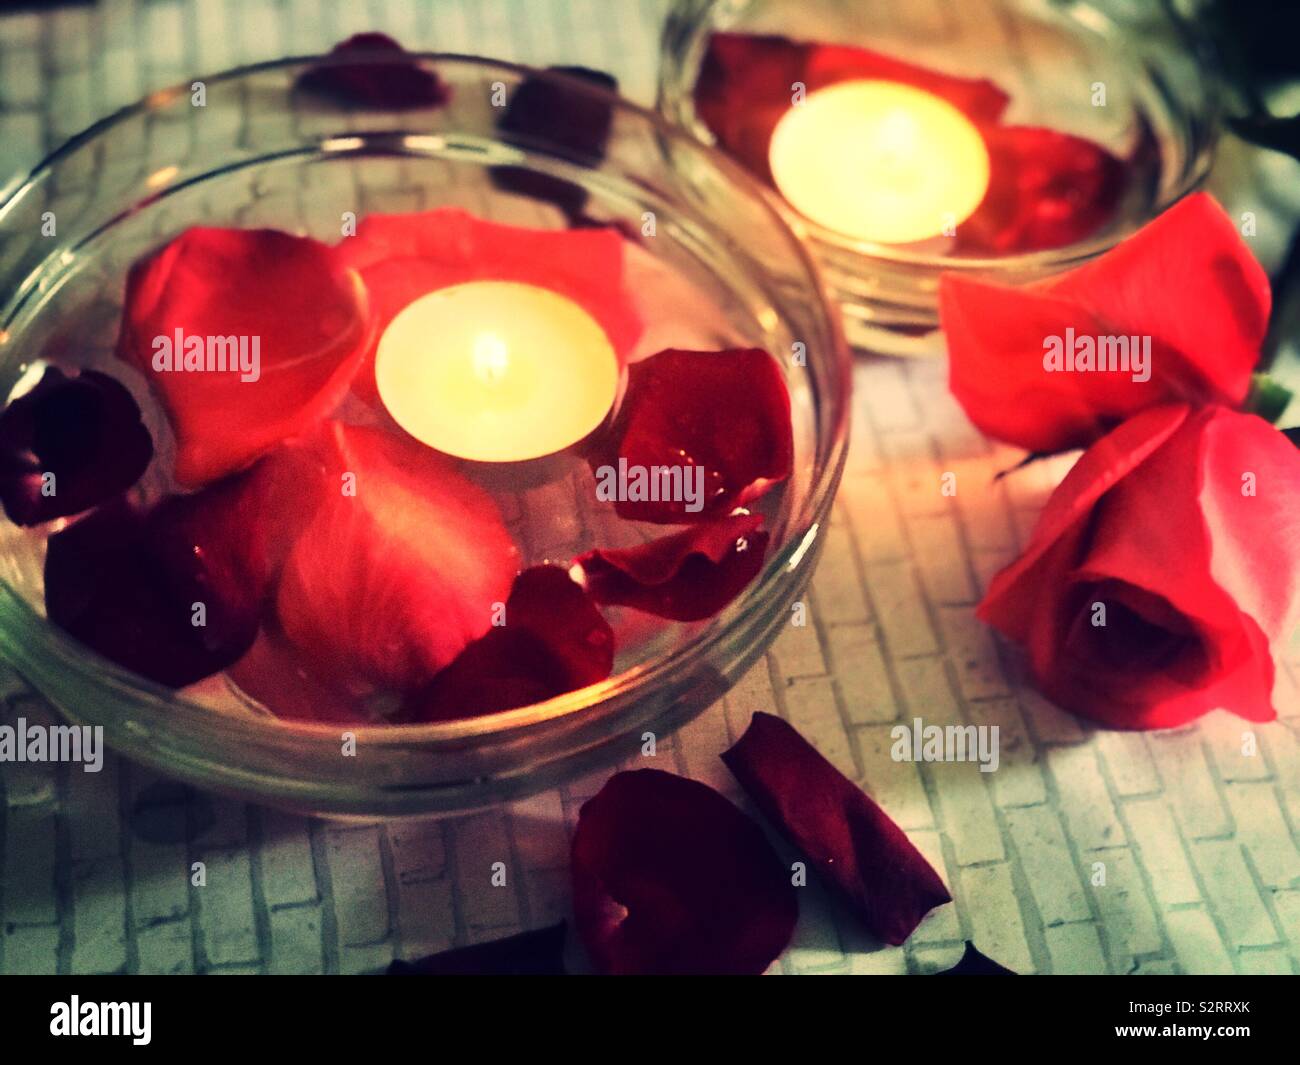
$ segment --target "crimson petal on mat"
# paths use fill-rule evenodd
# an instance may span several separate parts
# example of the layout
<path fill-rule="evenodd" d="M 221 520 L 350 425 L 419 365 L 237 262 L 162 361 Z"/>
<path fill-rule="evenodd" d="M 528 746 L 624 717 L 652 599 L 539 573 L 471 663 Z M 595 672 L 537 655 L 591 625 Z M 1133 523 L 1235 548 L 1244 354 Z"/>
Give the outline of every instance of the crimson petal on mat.
<path fill-rule="evenodd" d="M 775 360 L 761 348 L 706 351 L 668 349 L 629 366 L 627 388 L 612 431 L 588 460 L 598 478 L 609 477 L 622 467 L 632 472 L 680 469 L 688 477 L 702 469 L 702 507 L 695 511 L 684 497 L 655 500 L 619 498 L 614 508 L 624 518 L 661 523 L 695 523 L 724 515 L 754 499 L 790 475 L 794 461 L 790 397 Z M 682 491 L 656 494 L 682 497 Z"/>
<path fill-rule="evenodd" d="M 576 927 L 599 971 L 609 974 L 757 974 L 763 972 L 788 944 L 797 918 L 797 900 L 791 877 L 758 825 L 722 796 L 703 784 L 656 769 L 617 773 L 581 809 L 571 848 Z"/>
<path fill-rule="evenodd" d="M 117 356 L 144 374 L 162 401 L 177 438 L 176 478 L 184 487 L 198 487 L 244 467 L 286 439 L 307 430 L 341 401 L 364 355 L 368 333 L 365 292 L 356 273 L 341 265 L 334 250 L 318 241 L 268 229 L 245 230 L 199 227 L 188 230 L 134 266 L 129 273 Z M 215 368 L 237 357 L 231 342 L 244 343 L 243 369 Z"/>
<path fill-rule="evenodd" d="M 901 830 L 879 806 L 811 746 L 793 727 L 773 715 L 757 712 L 740 740 L 720 756 L 762 813 L 781 829 L 821 874 L 859 913 L 870 930 L 892 945 L 902 944 L 930 910 L 952 900 L 940 877 Z"/>
<path fill-rule="evenodd" d="M 770 534 L 760 530 L 762 516 L 746 513 L 727 517 L 627 549 L 595 549 L 574 560 L 583 570 L 588 593 L 597 603 L 629 606 L 662 617 L 683 621 L 697 621 L 715 614 L 731 601 L 761 570 Z"/>
<path fill-rule="evenodd" d="M 555 925 L 432 955 L 410 962 L 395 959 L 387 970 L 387 975 L 502 975 L 565 975 L 563 956 L 567 925 L 562 921 Z"/>
<path fill-rule="evenodd" d="M 339 102 L 392 111 L 440 106 L 450 101 L 451 89 L 432 71 L 424 68 L 414 59 L 403 63 L 389 58 L 405 55 L 406 51 L 397 41 L 382 33 L 370 32 L 355 35 L 336 45 L 331 53 L 332 57 L 353 57 L 346 62 L 331 61 L 311 67 L 298 77 L 297 86 L 307 91 L 329 97 Z"/>
<path fill-rule="evenodd" d="M 605 679 L 614 667 L 614 634 L 584 590 L 562 569 L 544 564 L 525 570 L 516 578 L 499 625 L 465 648 L 459 656 L 410 699 L 402 717 L 415 721 L 434 721 L 476 716 L 542 701 Z"/>
<path fill-rule="evenodd" d="M 0 415 L 0 499 L 10 520 L 20 525 L 32 525 L 80 512 L 121 493 L 133 485 L 148 466 L 153 454 L 153 443 L 147 428 L 142 424 L 140 410 L 127 389 L 112 377 L 96 371 L 84 371 L 72 378 L 53 366 L 47 368 L 36 386 L 9 404 Z"/>

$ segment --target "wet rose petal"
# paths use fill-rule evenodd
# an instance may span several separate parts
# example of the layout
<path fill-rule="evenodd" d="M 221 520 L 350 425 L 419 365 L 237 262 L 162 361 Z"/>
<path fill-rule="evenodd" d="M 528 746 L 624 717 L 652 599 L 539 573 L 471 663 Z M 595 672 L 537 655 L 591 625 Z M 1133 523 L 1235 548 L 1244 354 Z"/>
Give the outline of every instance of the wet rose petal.
<path fill-rule="evenodd" d="M 354 56 L 355 62 L 320 64 L 303 72 L 297 80 L 297 87 L 330 98 L 343 103 L 392 111 L 441 106 L 450 100 L 451 90 L 433 71 L 423 68 L 414 58 L 407 62 L 396 62 L 385 57 L 405 55 L 406 51 L 398 42 L 381 33 L 369 32 L 355 35 L 335 46 L 331 53 L 333 57 Z"/>
<path fill-rule="evenodd" d="M 106 658 L 145 677 L 171 687 L 182 687 L 218 672 L 235 662 L 254 643 L 271 576 L 271 560 L 258 524 L 263 513 L 265 484 L 258 468 L 190 495 L 170 498 L 145 513 L 121 499 L 108 503 L 49 539 L 44 573 L 46 609 L 50 620 Z"/>
<path fill-rule="evenodd" d="M 775 360 L 761 349 L 732 349 L 711 352 L 669 349 L 629 366 L 627 388 L 611 433 L 588 460 L 599 479 L 625 462 L 628 472 L 666 467 L 682 469 L 693 477 L 693 468 L 703 468 L 703 509 L 692 511 L 685 500 L 619 500 L 614 507 L 622 518 L 660 523 L 690 523 L 711 520 L 751 501 L 788 476 L 794 463 L 790 397 Z"/>
<path fill-rule="evenodd" d="M 762 974 L 788 944 L 797 918 L 797 902 L 791 876 L 758 825 L 717 792 L 700 783 L 655 769 L 617 773 L 581 808 L 571 857 L 576 927 L 598 970 L 608 974 Z"/>
<path fill-rule="evenodd" d="M 340 402 L 361 362 L 368 340 L 365 295 L 356 274 L 340 265 L 333 250 L 320 242 L 273 230 L 199 228 L 190 229 L 130 269 L 117 356 L 144 374 L 162 401 L 177 438 L 175 477 L 185 487 L 197 487 L 244 467 L 285 439 L 307 430 Z M 158 339 L 165 338 L 174 350 L 177 335 L 183 336 L 183 349 L 200 340 L 217 356 L 231 357 L 209 340 L 245 339 L 247 373 L 226 369 L 167 369 Z M 252 340 L 258 339 L 259 357 L 254 366 Z"/>
<path fill-rule="evenodd" d="M 867 795 L 823 757 L 791 725 L 772 715 L 757 711 L 743 737 L 721 757 L 760 811 L 783 831 L 820 874 L 858 912 L 870 930 L 892 946 L 903 943 L 931 909 L 951 901 L 951 896 L 937 873 L 889 816 Z"/>
<path fill-rule="evenodd" d="M 563 956 L 567 925 L 562 921 L 555 925 L 440 953 L 409 962 L 398 960 L 391 962 L 387 975 L 441 975 L 448 976 L 499 975 L 565 975 Z"/>
<path fill-rule="evenodd" d="M 458 208 L 442 208 L 422 213 L 366 216 L 359 225 L 355 237 L 345 238 L 337 248 L 343 260 L 359 271 L 370 293 L 375 342 L 395 316 L 417 298 L 444 287 L 479 280 L 518 282 L 549 289 L 577 303 L 601 325 L 619 357 L 625 359 L 642 333 L 642 324 L 624 284 L 624 240 L 612 228 L 576 231 L 532 229 L 485 222 Z M 355 393 L 373 404 L 378 402 L 374 376 L 372 343 L 366 366 L 355 380 Z"/>
<path fill-rule="evenodd" d="M 658 616 L 680 621 L 695 621 L 714 615 L 732 600 L 760 572 L 770 535 L 760 530 L 762 516 L 748 513 L 720 519 L 628 549 L 595 549 L 574 560 L 583 570 L 588 593 L 597 603 L 629 606 Z"/>
<path fill-rule="evenodd" d="M 275 606 L 284 635 L 305 652 L 333 662 L 341 675 L 404 691 L 422 685 L 490 627 L 494 603 L 505 602 L 516 570 L 518 553 L 491 498 L 457 472 L 454 462 L 403 436 L 335 422 L 324 427 L 315 446 L 323 467 L 320 476 L 299 491 L 316 508 L 287 556 Z"/>
<path fill-rule="evenodd" d="M 1268 278 L 1224 211 L 1202 192 L 1184 200 L 1106 254 L 1072 271 L 1025 286 L 1009 286 L 946 273 L 940 281 L 940 312 L 949 347 L 951 389 L 973 422 L 988 435 L 1039 452 L 1053 452 L 1087 445 L 1136 412 L 1173 400 L 1238 405 L 1245 399 L 1267 326 L 1271 299 Z M 1069 338 L 1150 337 L 1149 380 L 1133 380 L 1134 372 L 1048 372 L 1044 365 L 1046 339 L 1056 337 L 1063 346 Z"/>
<path fill-rule="evenodd" d="M 560 79 L 531 75 L 516 88 L 497 128 L 526 144 L 533 142 L 546 152 L 593 165 L 603 159 L 613 123 L 612 104 L 566 84 Z M 499 188 L 556 204 L 575 225 L 589 196 L 584 188 L 576 183 L 522 167 L 490 167 L 491 182 Z M 608 73 L 579 66 L 547 67 L 547 73 L 579 79 L 604 90 L 617 91 L 617 80 Z"/>
<path fill-rule="evenodd" d="M 957 965 L 934 975 L 974 975 L 978 976 L 997 975 L 1017 975 L 1017 974 L 982 954 L 971 941 L 967 941 L 963 955 Z"/>
<path fill-rule="evenodd" d="M 780 36 L 721 33 L 711 36 L 695 88 L 695 109 L 722 147 L 757 175 L 771 182 L 768 154 L 772 133 L 779 119 L 791 108 L 793 83 L 802 82 L 809 93 L 844 80 L 879 79 L 912 85 L 946 99 L 978 124 L 995 122 L 1007 106 L 1008 96 L 990 81 L 948 75 L 869 50 L 856 47 L 795 42 Z"/>
<path fill-rule="evenodd" d="M 606 679 L 614 667 L 614 634 L 587 594 L 562 568 L 544 565 L 527 569 L 516 578 L 505 607 L 504 622 L 470 645 L 426 687 L 411 698 L 403 715 L 403 720 L 432 721 L 470 717 L 532 704 Z"/>
<path fill-rule="evenodd" d="M 994 126 L 982 131 L 990 158 L 989 192 L 977 210 L 957 227 L 956 250 L 971 255 L 1008 254 L 1062 247 L 1085 240 L 1113 217 L 1129 180 L 1128 164 L 1096 143 L 1065 133 L 1043 128 Z"/>
<path fill-rule="evenodd" d="M 242 692 L 281 718 L 309 722 L 364 724 L 373 720 L 366 712 L 363 694 L 349 691 L 345 678 L 331 678 L 332 662 L 311 656 L 289 642 L 277 628 L 265 625 L 247 652 L 227 670 L 229 677 Z"/>
<path fill-rule="evenodd" d="M 8 405 L 0 415 L 0 499 L 10 520 L 20 525 L 32 525 L 81 512 L 130 488 L 146 469 L 153 455 L 152 437 L 141 421 L 140 410 L 128 390 L 113 378 L 97 371 L 84 371 L 72 378 L 56 367 L 48 367 L 35 387 Z"/>

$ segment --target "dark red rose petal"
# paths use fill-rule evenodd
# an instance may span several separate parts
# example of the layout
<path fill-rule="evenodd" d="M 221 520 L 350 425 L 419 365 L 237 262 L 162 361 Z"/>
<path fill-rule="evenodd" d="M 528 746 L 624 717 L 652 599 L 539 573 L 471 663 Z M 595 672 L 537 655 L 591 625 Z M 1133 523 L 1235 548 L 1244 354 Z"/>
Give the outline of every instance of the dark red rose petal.
<path fill-rule="evenodd" d="M 32 525 L 83 511 L 130 488 L 146 469 L 153 455 L 152 439 L 128 390 L 109 375 L 89 370 L 71 378 L 55 367 L 49 367 L 35 387 L 8 405 L 0 416 L 0 499 L 9 518 L 18 525 Z M 45 494 L 45 474 L 52 474 L 52 494 Z"/>
<path fill-rule="evenodd" d="M 332 671 L 337 663 L 310 654 L 295 646 L 273 625 L 265 625 L 247 652 L 227 670 L 229 677 L 245 695 L 256 701 L 280 718 L 317 723 L 366 724 L 374 719 L 367 714 L 363 695 L 349 691 L 347 678 L 334 676 Z"/>
<path fill-rule="evenodd" d="M 575 231 L 534 229 L 485 222 L 458 208 L 443 208 L 422 213 L 366 216 L 355 233 L 337 246 L 343 260 L 360 272 L 370 295 L 374 333 L 366 367 L 356 378 L 355 393 L 372 403 L 378 402 L 373 365 L 374 346 L 392 319 L 415 299 L 440 288 L 480 280 L 519 282 L 549 289 L 577 303 L 601 325 L 619 357 L 625 359 L 640 336 L 643 328 L 634 303 L 624 287 L 624 240 L 613 228 Z"/>
<path fill-rule="evenodd" d="M 161 397 L 177 438 L 176 478 L 185 487 L 197 487 L 242 468 L 284 440 L 307 430 L 341 401 L 365 354 L 368 336 L 365 293 L 356 274 L 338 263 L 336 253 L 323 243 L 273 230 L 192 228 L 131 268 L 117 355 L 144 374 Z M 259 338 L 260 356 L 257 380 L 244 380 L 232 370 L 154 369 L 156 337 L 174 340 L 178 329 L 185 338 L 247 338 L 250 355 L 253 336 Z"/>
<path fill-rule="evenodd" d="M 882 809 L 811 746 L 784 720 L 758 711 L 741 739 L 721 757 L 761 812 L 780 828 L 821 874 L 855 909 L 872 932 L 894 946 L 904 942 L 929 911 L 952 900 L 939 875 Z"/>
<path fill-rule="evenodd" d="M 218 672 L 235 662 L 254 642 L 270 579 L 271 560 L 256 523 L 262 513 L 264 480 L 258 468 L 189 496 L 172 497 L 145 514 L 121 499 L 105 505 L 49 539 L 44 573 L 46 609 L 50 620 L 105 657 L 134 672 L 170 687 L 182 687 Z"/>
<path fill-rule="evenodd" d="M 576 927 L 598 970 L 608 974 L 705 974 L 738 975 L 762 973 L 789 943 L 797 917 L 796 895 L 789 874 L 759 826 L 718 793 L 700 783 L 655 769 L 614 774 L 599 793 L 582 806 L 573 840 L 571 861 Z"/>
<path fill-rule="evenodd" d="M 307 654 L 333 663 L 338 675 L 401 691 L 419 687 L 491 627 L 493 604 L 506 601 L 517 566 L 518 553 L 491 498 L 457 471 L 455 462 L 410 439 L 380 430 L 329 422 L 309 447 L 320 463 L 318 472 L 299 488 L 299 498 L 316 509 L 287 556 L 275 603 L 279 623 L 289 640 Z"/>
<path fill-rule="evenodd" d="M 387 970 L 387 975 L 435 975 L 454 976 L 493 975 L 567 975 L 562 961 L 566 934 L 566 924 L 562 921 L 553 926 L 521 933 L 501 939 L 443 952 L 410 962 L 395 959 Z"/>
<path fill-rule="evenodd" d="M 742 513 L 688 529 L 633 548 L 591 551 L 574 560 L 583 568 L 588 593 L 597 603 L 629 606 L 672 620 L 695 621 L 714 615 L 732 600 L 760 572 L 770 535 L 760 530 L 762 516 Z"/>
<path fill-rule="evenodd" d="M 777 122 L 791 108 L 794 83 L 801 82 L 809 93 L 845 80 L 880 79 L 912 85 L 946 99 L 980 125 L 996 122 L 1008 104 L 1008 96 L 990 81 L 948 75 L 862 48 L 794 42 L 779 36 L 720 33 L 712 35 L 694 89 L 695 109 L 722 147 L 754 173 L 770 182 L 769 144 Z"/>
<path fill-rule="evenodd" d="M 1092 141 L 1044 128 L 991 126 L 982 131 L 990 158 L 989 191 L 979 208 L 957 227 L 956 248 L 966 254 L 1000 255 L 1067 246 L 1087 238 L 1111 220 L 1129 181 L 1129 168 L 1125 162 Z"/>
<path fill-rule="evenodd" d="M 405 49 L 396 41 L 380 32 L 360 33 L 336 45 L 330 55 L 336 57 L 354 57 L 354 61 L 322 63 L 303 72 L 296 81 L 299 88 L 331 98 L 342 103 L 393 111 L 440 106 L 448 102 L 452 91 L 435 73 L 420 66 L 414 59 L 402 63 L 389 57 L 406 55 Z"/>
<path fill-rule="evenodd" d="M 613 123 L 613 109 L 609 102 L 568 85 L 561 79 L 533 75 L 525 79 L 515 90 L 498 126 L 499 130 L 526 144 L 535 143 L 541 150 L 593 165 L 603 159 Z M 586 190 L 576 183 L 524 167 L 490 167 L 491 181 L 499 188 L 553 203 L 563 211 L 573 225 L 589 198 Z M 616 91 L 618 82 L 611 74 L 579 66 L 549 67 L 547 72 L 582 80 L 602 89 Z"/>
<path fill-rule="evenodd" d="M 424 689 L 411 698 L 403 718 L 407 720 L 434 721 L 476 716 L 536 703 L 608 678 L 614 661 L 614 634 L 584 590 L 561 568 L 543 565 L 527 569 L 517 577 L 505 606 L 504 623 L 472 643 Z"/>
<path fill-rule="evenodd" d="M 975 975 L 979 976 L 996 975 L 1017 975 L 1016 973 L 983 955 L 972 942 L 967 941 L 964 953 L 957 965 L 934 975 Z"/>
<path fill-rule="evenodd" d="M 630 471 L 637 468 L 652 472 L 655 467 L 703 468 L 703 510 L 691 511 L 685 501 L 618 500 L 615 511 L 624 518 L 661 523 L 690 523 L 711 520 L 751 501 L 791 474 L 793 457 L 790 397 L 775 360 L 761 349 L 734 349 L 712 352 L 669 349 L 630 365 L 627 388 L 611 435 L 588 461 L 599 478 L 602 465 L 617 470 L 622 458 Z"/>

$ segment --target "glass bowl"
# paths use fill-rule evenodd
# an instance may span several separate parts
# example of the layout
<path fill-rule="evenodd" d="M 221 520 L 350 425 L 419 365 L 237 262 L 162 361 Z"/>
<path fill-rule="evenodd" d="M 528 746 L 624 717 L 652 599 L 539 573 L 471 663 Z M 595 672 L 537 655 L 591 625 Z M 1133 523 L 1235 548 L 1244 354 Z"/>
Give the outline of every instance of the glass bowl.
<path fill-rule="evenodd" d="M 1114 209 L 1107 220 L 1081 240 L 1060 246 L 1006 254 L 960 254 L 942 240 L 893 245 L 854 239 L 797 214 L 774 189 L 770 192 L 805 230 L 843 312 L 846 332 L 854 347 L 894 355 L 942 355 L 943 347 L 937 328 L 937 285 L 940 272 L 956 271 L 1015 284 L 1056 273 L 1102 253 L 1196 187 L 1207 173 L 1219 127 L 1218 94 L 1207 47 L 1173 32 L 1127 32 L 1090 3 L 1046 0 L 990 0 L 982 4 L 913 5 L 881 0 L 675 0 L 663 34 L 658 106 L 665 115 L 711 146 L 717 139 L 695 109 L 695 92 L 712 35 L 719 32 L 785 37 L 792 41 L 863 48 L 943 74 L 987 79 L 1009 94 L 1010 102 L 999 124 L 1042 127 L 1089 140 L 1131 164 Z"/>
<path fill-rule="evenodd" d="M 73 722 L 103 728 L 107 744 L 141 762 L 197 785 L 304 812 L 340 817 L 428 816 L 474 809 L 548 788 L 582 772 L 637 756 L 648 732 L 662 736 L 717 700 L 774 640 L 813 569 L 845 455 L 850 372 L 847 347 L 810 255 L 759 186 L 732 162 L 591 81 L 464 55 L 421 55 L 453 93 L 448 103 L 397 112 L 330 103 L 294 87 L 303 71 L 344 61 L 312 56 L 250 66 L 208 78 L 153 94 L 74 138 L 0 196 L 0 392 L 8 396 L 36 362 L 56 350 L 59 362 L 123 372 L 110 356 L 130 263 L 193 224 L 277 228 L 338 241 L 341 216 L 458 206 L 493 221 L 564 230 L 570 218 L 555 205 L 555 189 L 583 190 L 582 222 L 613 225 L 623 232 L 649 348 L 762 346 L 776 358 L 791 397 L 795 453 L 793 474 L 767 507 L 771 542 L 761 573 L 728 606 L 702 623 L 670 623 L 621 651 L 609 680 L 543 702 L 484 716 L 429 724 L 336 725 L 278 719 L 249 707 L 220 676 L 176 693 L 101 659 L 44 618 L 42 569 L 47 529 L 25 530 L 0 521 L 0 653 Z M 571 492 L 547 496 L 553 471 L 536 482 L 491 487 L 531 544 L 525 564 L 558 554 L 585 519 Z M 526 81 L 553 87 L 587 111 L 609 109 L 612 130 L 603 158 L 577 146 L 563 125 L 507 131 L 500 107 Z M 168 431 L 146 389 L 128 379 L 156 439 Z M 355 756 L 344 756 L 346 733 L 355 738 Z M 56 235 L 43 235 L 42 222 L 57 219 Z M 373 60 L 406 64 L 410 55 Z"/>

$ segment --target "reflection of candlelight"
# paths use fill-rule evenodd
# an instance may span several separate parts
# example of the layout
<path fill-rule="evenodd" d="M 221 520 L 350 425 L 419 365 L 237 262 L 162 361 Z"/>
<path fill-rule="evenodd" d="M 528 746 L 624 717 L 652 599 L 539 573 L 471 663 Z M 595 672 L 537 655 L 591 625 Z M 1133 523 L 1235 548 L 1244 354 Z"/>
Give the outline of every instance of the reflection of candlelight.
<path fill-rule="evenodd" d="M 989 155 L 979 131 L 962 112 L 943 99 L 908 85 L 879 80 L 857 80 L 840 83 L 815 92 L 780 118 L 772 137 L 769 158 L 774 181 L 789 203 L 814 222 L 854 238 L 894 244 L 922 240 L 950 231 L 979 207 L 989 184 Z"/>
<path fill-rule="evenodd" d="M 618 360 L 608 338 L 597 322 L 577 304 L 547 289 L 515 282 L 475 281 L 436 290 L 414 301 L 394 318 L 380 340 L 376 361 L 376 381 L 380 397 L 395 421 L 419 441 L 450 455 L 486 462 L 523 461 L 554 453 L 578 441 L 599 426 L 613 405 L 619 378 Z"/>

